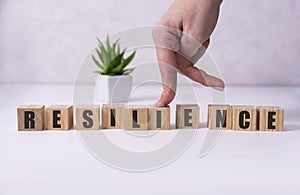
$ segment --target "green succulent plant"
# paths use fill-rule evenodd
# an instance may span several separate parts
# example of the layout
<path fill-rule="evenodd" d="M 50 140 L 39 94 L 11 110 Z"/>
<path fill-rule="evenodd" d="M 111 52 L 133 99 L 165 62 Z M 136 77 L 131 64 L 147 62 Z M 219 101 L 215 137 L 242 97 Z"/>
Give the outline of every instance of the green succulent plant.
<path fill-rule="evenodd" d="M 121 75 L 127 75 L 131 73 L 134 69 L 135 68 L 126 68 L 128 64 L 132 61 L 135 55 L 136 51 L 135 51 L 125 59 L 124 55 L 126 51 L 126 48 L 121 51 L 120 48 L 119 39 L 114 42 L 111 45 L 110 40 L 108 35 L 105 42 L 105 44 L 104 45 L 98 37 L 97 39 L 98 41 L 96 49 L 95 49 L 97 53 L 98 59 L 93 55 L 92 54 L 92 58 L 95 64 L 99 67 L 100 71 L 94 71 L 95 73 L 103 75 L 108 75 L 112 76 Z"/>

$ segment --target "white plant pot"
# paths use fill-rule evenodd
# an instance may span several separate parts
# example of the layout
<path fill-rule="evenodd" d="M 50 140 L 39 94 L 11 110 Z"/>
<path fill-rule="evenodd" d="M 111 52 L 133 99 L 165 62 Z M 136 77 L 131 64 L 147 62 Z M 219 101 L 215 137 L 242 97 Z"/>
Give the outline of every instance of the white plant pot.
<path fill-rule="evenodd" d="M 130 75 L 111 76 L 103 75 L 99 75 L 98 80 L 96 86 L 96 97 L 98 97 L 101 102 L 111 103 L 124 102 L 128 101 L 129 96 L 131 92 L 132 84 L 132 76 Z"/>

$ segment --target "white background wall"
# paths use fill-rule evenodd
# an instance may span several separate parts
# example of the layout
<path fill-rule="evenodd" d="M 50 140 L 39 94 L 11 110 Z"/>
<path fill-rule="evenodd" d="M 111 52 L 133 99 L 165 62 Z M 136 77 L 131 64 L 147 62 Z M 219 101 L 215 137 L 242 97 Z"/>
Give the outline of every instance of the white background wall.
<path fill-rule="evenodd" d="M 82 60 L 94 44 L 96 35 L 104 39 L 106 34 L 112 34 L 132 27 L 155 24 L 174 0 L 63 0 L 0 0 L 0 82 L 13 82 L 72 83 Z M 217 28 L 213 35 L 209 51 L 211 55 L 217 63 L 227 84 L 236 85 L 292 85 L 300 86 L 300 0 L 294 0 L 230 0 L 224 0 L 221 11 L 220 18 Z"/>

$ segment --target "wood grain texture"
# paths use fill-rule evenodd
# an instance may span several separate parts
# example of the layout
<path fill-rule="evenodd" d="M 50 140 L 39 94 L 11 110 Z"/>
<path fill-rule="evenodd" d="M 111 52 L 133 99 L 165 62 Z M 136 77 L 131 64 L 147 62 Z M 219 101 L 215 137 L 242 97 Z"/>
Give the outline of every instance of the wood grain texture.
<path fill-rule="evenodd" d="M 257 116 L 256 109 L 254 106 L 250 106 L 234 105 L 236 106 L 231 106 L 232 108 L 232 129 L 235 130 L 257 131 Z"/>
<path fill-rule="evenodd" d="M 145 106 L 126 106 L 128 107 L 124 107 L 123 116 L 123 121 L 124 129 L 127 130 L 147 130 L 148 128 L 148 108 Z"/>
<path fill-rule="evenodd" d="M 154 107 L 149 107 L 148 110 L 149 124 L 148 129 L 153 130 L 170 130 L 170 107 L 156 107 L 152 106 Z"/>
<path fill-rule="evenodd" d="M 76 130 L 99 130 L 100 128 L 100 106 L 98 105 L 79 105 L 77 106 L 76 107 Z"/>
<path fill-rule="evenodd" d="M 232 109 L 230 105 L 210 105 L 212 104 L 208 105 L 208 118 L 207 125 L 209 129 L 228 130 L 230 130 L 232 127 Z"/>
<path fill-rule="evenodd" d="M 258 108 L 257 106 L 258 124 L 258 129 L 261 131 L 284 131 L 284 111 L 282 108 L 274 106 L 259 106 Z"/>
<path fill-rule="evenodd" d="M 176 107 L 176 128 L 179 129 L 199 128 L 200 114 L 200 107 L 196 104 L 177 104 Z"/>
<path fill-rule="evenodd" d="M 122 129 L 123 127 L 123 123 L 122 125 L 123 119 L 122 121 L 123 115 L 124 104 L 103 104 L 102 107 L 101 112 L 102 124 L 102 128 L 105 129 Z"/>
<path fill-rule="evenodd" d="M 73 126 L 73 106 L 69 105 L 52 105 L 46 108 L 46 129 L 49 130 L 68 130 L 72 128 Z"/>
<path fill-rule="evenodd" d="M 44 130 L 45 116 L 45 106 L 43 105 L 22 105 L 17 108 L 18 131 L 35 131 Z"/>

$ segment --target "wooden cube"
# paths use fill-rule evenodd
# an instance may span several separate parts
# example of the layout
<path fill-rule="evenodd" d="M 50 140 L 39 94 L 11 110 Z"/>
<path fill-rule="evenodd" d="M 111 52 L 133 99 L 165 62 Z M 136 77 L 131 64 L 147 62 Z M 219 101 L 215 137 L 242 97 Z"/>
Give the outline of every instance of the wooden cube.
<path fill-rule="evenodd" d="M 72 128 L 73 126 L 73 106 L 69 105 L 52 105 L 46 108 L 46 129 L 49 130 L 68 130 Z"/>
<path fill-rule="evenodd" d="M 102 118 L 102 128 L 105 129 L 119 129 L 123 128 L 122 121 L 124 105 L 122 104 L 103 104 L 102 107 L 102 114 L 101 112 Z"/>
<path fill-rule="evenodd" d="M 258 129 L 261 131 L 283 131 L 284 129 L 284 111 L 282 108 L 278 107 L 264 106 L 259 106 L 261 107 L 257 107 L 258 123 Z"/>
<path fill-rule="evenodd" d="M 144 106 L 126 106 L 128 107 L 124 107 L 123 116 L 123 120 L 124 129 L 127 130 L 147 130 L 148 128 L 148 108 Z"/>
<path fill-rule="evenodd" d="M 177 104 L 176 107 L 176 128 L 179 129 L 185 128 L 183 129 L 192 128 L 197 128 L 199 127 L 200 115 L 200 109 L 198 105 L 196 104 Z"/>
<path fill-rule="evenodd" d="M 208 105 L 208 128 L 211 129 L 226 130 L 230 130 L 232 127 L 232 109 L 230 105 Z"/>
<path fill-rule="evenodd" d="M 233 119 L 232 128 L 234 130 L 239 130 L 256 131 L 257 127 L 257 121 L 256 108 L 253 106 L 232 106 L 232 121 Z"/>
<path fill-rule="evenodd" d="M 79 105 L 77 106 L 76 107 L 76 130 L 99 130 L 100 128 L 100 107 L 97 105 Z"/>
<path fill-rule="evenodd" d="M 148 115 L 149 119 L 148 120 L 149 124 L 148 129 L 153 130 L 170 130 L 170 108 L 169 106 L 167 107 L 149 107 L 148 110 Z"/>
<path fill-rule="evenodd" d="M 44 130 L 44 124 L 45 106 L 43 105 L 22 105 L 17 108 L 18 128 L 19 131 L 33 131 Z"/>

